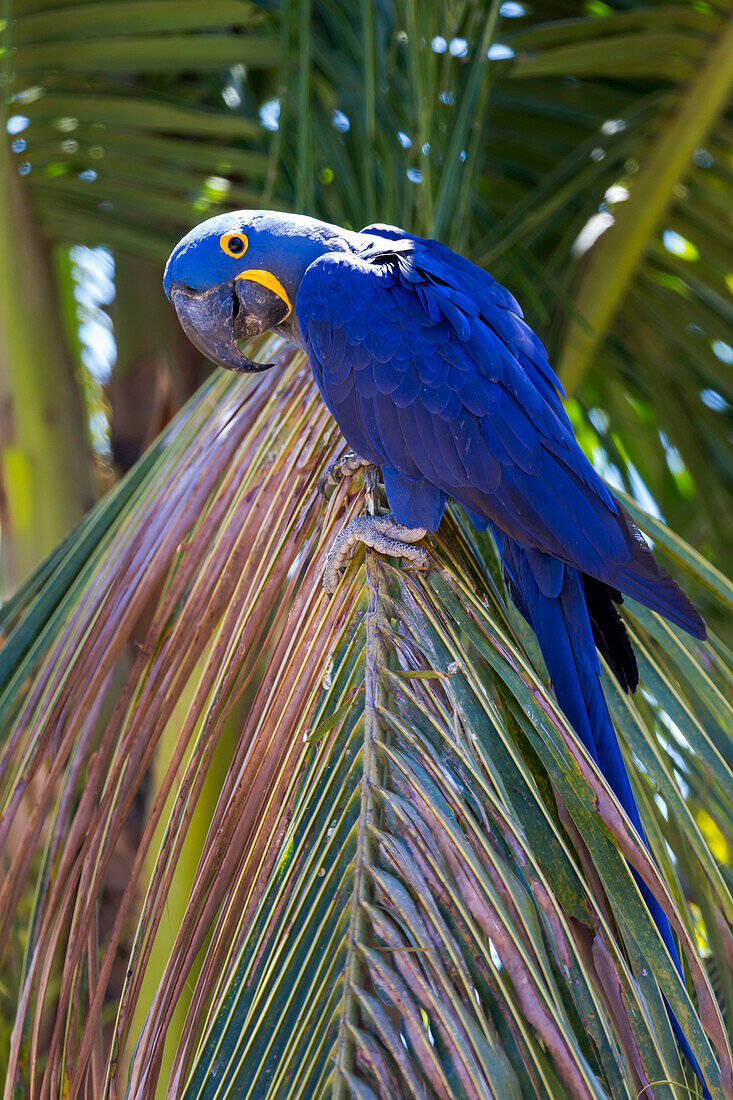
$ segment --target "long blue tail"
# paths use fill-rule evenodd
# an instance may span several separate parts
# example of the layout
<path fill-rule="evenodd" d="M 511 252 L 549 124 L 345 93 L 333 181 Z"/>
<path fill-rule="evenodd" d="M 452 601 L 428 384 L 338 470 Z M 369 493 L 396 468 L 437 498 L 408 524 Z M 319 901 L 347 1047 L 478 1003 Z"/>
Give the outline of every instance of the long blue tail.
<path fill-rule="evenodd" d="M 583 578 L 578 571 L 545 554 L 525 548 L 500 532 L 495 532 L 516 604 L 536 633 L 558 703 L 599 767 L 640 836 L 648 847 L 641 820 L 601 686 L 601 673 L 596 644 L 605 649 L 602 636 L 594 635 Z M 641 879 L 635 874 L 639 888 L 680 976 L 682 968 L 669 923 L 659 904 Z M 677 1040 L 702 1085 L 705 1098 L 709 1100 L 710 1094 L 690 1046 L 675 1017 L 667 1005 L 669 1018 Z M 635 661 L 629 647 L 629 655 L 634 668 L 634 679 L 630 686 L 635 687 Z"/>

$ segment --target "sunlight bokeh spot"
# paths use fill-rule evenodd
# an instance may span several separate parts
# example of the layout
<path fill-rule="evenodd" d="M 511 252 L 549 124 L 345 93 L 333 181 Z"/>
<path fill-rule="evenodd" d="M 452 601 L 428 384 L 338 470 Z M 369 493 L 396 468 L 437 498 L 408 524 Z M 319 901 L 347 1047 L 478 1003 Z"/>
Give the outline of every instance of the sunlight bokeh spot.
<path fill-rule="evenodd" d="M 13 115 L 8 120 L 6 126 L 7 132 L 12 135 L 20 133 L 28 126 L 30 121 L 27 117 L 20 115 Z"/>
<path fill-rule="evenodd" d="M 500 43 L 493 43 L 489 48 L 487 54 L 489 60 L 504 60 L 513 58 L 515 55 L 515 51 L 508 45 Z"/>
<path fill-rule="evenodd" d="M 666 229 L 663 234 L 662 240 L 665 249 L 673 255 L 681 259 L 693 262 L 699 260 L 699 252 L 695 245 L 677 232 L 670 229 Z"/>
<path fill-rule="evenodd" d="M 276 131 L 279 127 L 279 121 L 281 109 L 281 105 L 279 99 L 270 99 L 261 106 L 259 113 L 260 122 L 265 129 L 272 131 Z"/>

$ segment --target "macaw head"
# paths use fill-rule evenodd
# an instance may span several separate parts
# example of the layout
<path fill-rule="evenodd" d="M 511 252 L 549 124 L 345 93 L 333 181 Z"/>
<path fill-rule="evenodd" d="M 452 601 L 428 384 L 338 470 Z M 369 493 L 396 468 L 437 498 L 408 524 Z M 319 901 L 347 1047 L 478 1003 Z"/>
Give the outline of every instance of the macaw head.
<path fill-rule="evenodd" d="M 297 330 L 293 310 L 300 279 L 311 262 L 326 251 L 345 246 L 334 238 L 341 230 L 306 217 L 275 212 L 242 210 L 213 217 L 190 231 L 176 246 L 168 260 L 164 276 L 164 288 L 189 339 L 210 359 L 221 366 L 238 371 L 261 371 L 270 366 L 256 363 L 244 356 L 238 345 L 239 341 L 283 325 L 292 339 Z"/>

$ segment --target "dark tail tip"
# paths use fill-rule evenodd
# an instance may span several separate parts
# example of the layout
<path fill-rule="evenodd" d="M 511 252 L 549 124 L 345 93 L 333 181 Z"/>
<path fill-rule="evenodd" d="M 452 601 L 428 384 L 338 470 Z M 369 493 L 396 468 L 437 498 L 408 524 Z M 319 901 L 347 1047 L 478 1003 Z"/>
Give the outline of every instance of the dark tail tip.
<path fill-rule="evenodd" d="M 631 552 L 632 563 L 621 568 L 616 582 L 621 590 L 660 614 L 695 638 L 705 640 L 707 632 L 704 620 L 690 599 L 664 567 L 657 562 L 643 535 L 623 507 L 619 504 L 619 519 L 626 532 L 627 543 Z"/>

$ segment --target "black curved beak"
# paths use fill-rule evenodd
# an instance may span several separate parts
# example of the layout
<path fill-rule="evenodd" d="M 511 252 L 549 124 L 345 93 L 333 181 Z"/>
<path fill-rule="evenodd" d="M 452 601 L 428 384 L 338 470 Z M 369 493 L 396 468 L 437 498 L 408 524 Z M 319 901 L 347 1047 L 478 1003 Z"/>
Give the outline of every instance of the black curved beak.
<path fill-rule="evenodd" d="M 239 372 L 262 372 L 274 365 L 256 363 L 241 352 L 237 342 L 273 329 L 289 312 L 287 305 L 275 294 L 265 287 L 247 280 L 239 279 L 204 292 L 198 292 L 183 286 L 171 286 L 170 297 L 182 326 L 190 341 L 209 359 L 221 367 Z"/>

